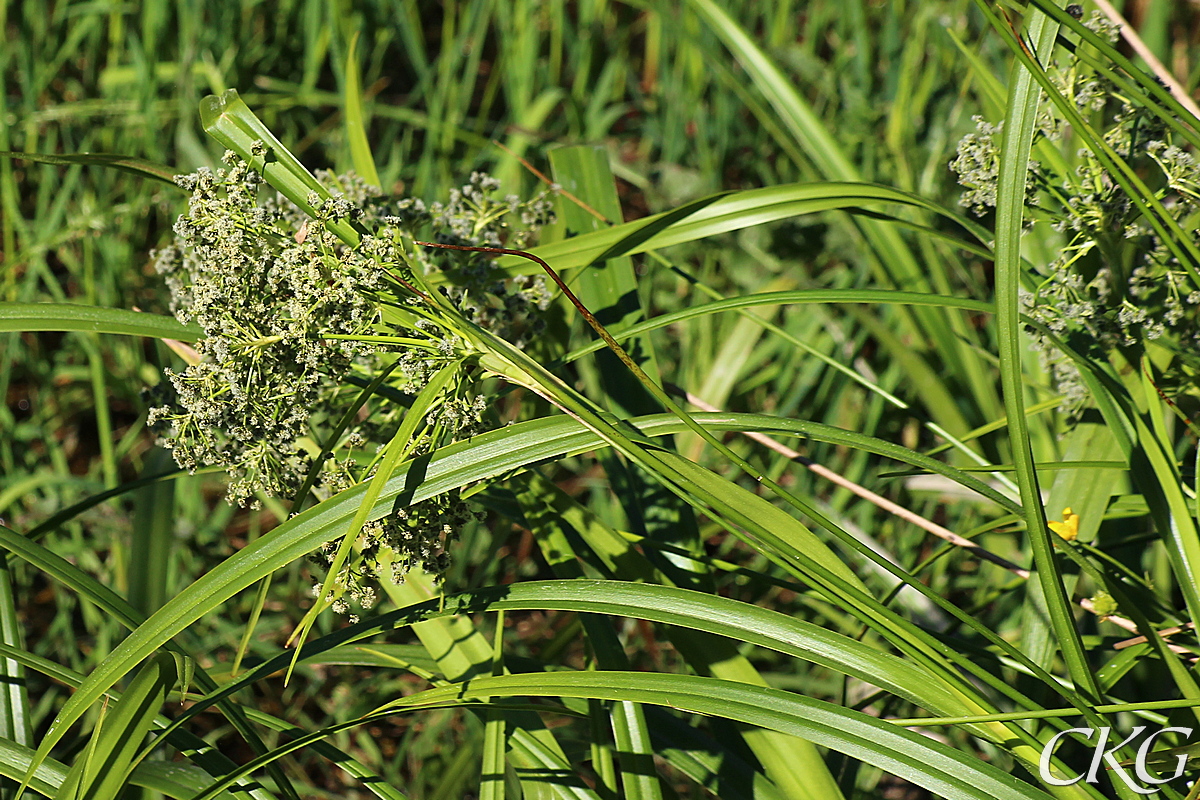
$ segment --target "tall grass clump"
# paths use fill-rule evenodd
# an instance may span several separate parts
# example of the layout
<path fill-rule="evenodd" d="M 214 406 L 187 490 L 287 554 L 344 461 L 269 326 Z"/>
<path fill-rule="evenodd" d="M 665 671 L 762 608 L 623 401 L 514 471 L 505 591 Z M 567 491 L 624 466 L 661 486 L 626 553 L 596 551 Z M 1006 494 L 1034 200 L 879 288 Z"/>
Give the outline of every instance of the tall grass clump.
<path fill-rule="evenodd" d="M 953 0 L 926 4 L 728 3 L 469 3 L 441 7 L 299 3 L 294 23 L 251 4 L 212 11 L 92 8 L 18 22 L 26 48 L 0 62 L 23 85 L 17 126 L 2 120 L 5 267 L 0 308 L 5 409 L 0 447 L 0 673 L 0 791 L 11 797 L 495 798 L 1070 798 L 1190 796 L 1185 776 L 1166 777 L 1196 721 L 1197 486 L 1200 122 L 1167 81 L 1128 58 L 1118 42 L 1143 41 L 1093 9 L 1038 0 L 1020 8 Z M 1141 18 L 1142 37 L 1162 51 L 1185 12 L 1152 11 Z M 119 113 L 173 125 L 173 144 L 143 138 Z M 1141 766 L 1135 727 L 1174 729 L 1155 738 L 1154 775 Z M 81 48 L 72 73 L 51 45 L 65 36 Z M 1125 743 L 1097 766 L 1095 729 Z M 87 108 L 119 116 L 85 134 Z"/>

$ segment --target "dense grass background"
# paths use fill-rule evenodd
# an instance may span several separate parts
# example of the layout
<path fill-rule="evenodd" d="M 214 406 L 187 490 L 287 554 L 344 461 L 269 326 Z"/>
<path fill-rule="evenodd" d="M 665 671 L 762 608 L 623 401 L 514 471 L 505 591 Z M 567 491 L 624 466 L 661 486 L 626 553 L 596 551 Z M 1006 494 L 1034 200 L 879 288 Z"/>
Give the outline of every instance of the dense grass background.
<path fill-rule="evenodd" d="M 556 2 L 464 0 L 442 3 L 69 3 L 1 5 L 0 150 L 61 154 L 115 152 L 186 171 L 215 163 L 224 149 L 201 129 L 199 98 L 231 88 L 310 169 L 355 167 L 345 127 L 346 57 L 356 34 L 368 138 L 385 192 L 436 200 L 480 169 L 524 197 L 539 187 L 522 156 L 620 224 L 718 193 L 814 181 L 883 183 L 955 212 L 961 188 L 947 166 L 976 113 L 998 121 L 1019 97 L 1008 76 L 1015 52 L 974 2 Z M 780 299 L 737 312 L 701 315 L 648 333 L 661 377 L 714 407 L 853 431 L 857 440 L 793 426 L 806 458 L 1024 566 L 1031 564 L 1079 598 L 1122 589 L 1137 602 L 1120 609 L 1144 627 L 1187 622 L 1189 542 L 1163 544 L 1195 512 L 1195 438 L 1122 356 L 1112 394 L 1128 418 L 1134 446 L 1121 449 L 1091 401 L 1079 424 L 1055 410 L 1059 397 L 1033 355 L 991 313 L 881 303 L 796 303 Z M 288 517 L 283 497 L 254 512 L 225 505 L 221 475 L 199 473 L 141 485 L 57 521 L 55 513 L 173 466 L 145 429 L 147 388 L 178 358 L 158 339 L 7 327 L 0 344 L 0 514 L 4 525 L 38 542 L 147 615 Z M 383 780 L 359 782 L 337 754 L 308 748 L 283 758 L 259 791 L 303 796 L 447 798 L 517 796 L 921 797 L 925 791 L 834 747 L 815 765 L 810 753 L 731 722 L 604 700 L 561 700 L 578 716 L 543 714 L 569 774 L 516 732 L 539 717 L 524 708 L 484 712 L 453 707 L 380 717 L 332 734 L 328 741 Z M 706 423 L 732 452 L 809 504 L 802 518 L 817 530 L 823 517 L 969 615 L 970 624 L 909 588 L 845 544 L 833 548 L 898 618 L 947 643 L 946 667 L 969 693 L 968 660 L 1023 695 L 983 685 L 984 711 L 1196 697 L 1191 637 L 1178 638 L 1183 655 L 1148 646 L 1112 649 L 1128 633 L 1077 610 L 1075 651 L 1060 607 L 1013 574 L 955 547 L 712 418 Z M 904 648 L 863 617 L 728 533 L 715 516 L 693 513 L 596 440 L 592 450 L 545 451 L 547 463 L 481 483 L 475 498 L 489 515 L 462 533 L 445 594 L 553 578 L 602 577 L 686 586 L 801 619 L 892 654 Z M 787 291 L 888 289 L 994 302 L 998 283 L 1044 267 L 1064 239 L 1045 225 L 1025 242 L 1026 267 L 1005 246 L 1005 219 L 982 220 L 994 234 L 918 207 L 842 200 L 822 206 L 884 212 L 901 220 L 833 210 L 788 217 L 633 256 L 640 310 L 616 326 L 694 308 L 717 298 Z M 0 302 L 63 302 L 165 313 L 168 298 L 148 254 L 166 241 L 185 195 L 141 174 L 0 158 Z M 756 682 L 883 717 L 924 716 L 918 703 L 794 654 L 674 635 L 666 620 L 596 617 L 533 595 L 504 613 L 504 663 L 513 671 L 616 669 Z M 276 673 L 238 694 L 262 740 L 248 743 L 225 714 L 200 714 L 187 727 L 241 764 L 287 740 L 265 713 L 307 732 L 346 722 L 441 679 L 489 674 L 496 613 L 474 613 L 423 636 L 397 629 L 366 651 L 341 647 L 301 664 L 288 684 Z M 91 674 L 127 634 L 96 592 L 52 577 L 51 567 L 11 557 L 2 578 L 4 643 L 69 671 L 25 669 L 26 690 L 10 695 L 4 738 L 36 749 L 70 694 L 68 673 Z M 295 558 L 269 581 L 210 609 L 176 639 L 219 684 L 230 678 L 241 647 L 243 669 L 276 656 L 311 602 L 314 572 Z M 1189 4 L 1128 3 L 1138 33 L 1189 88 L 1197 82 L 1197 10 Z M 603 409 L 642 415 L 606 362 L 585 357 L 558 371 Z M 870 450 L 866 436 L 924 454 L 992 483 L 992 500 Z M 939 741 L 1036 784 L 1008 747 L 976 737 L 981 727 L 935 727 Z M 755 493 L 773 496 L 716 447 L 678 425 L 677 452 Z M 1069 505 L 1080 514 L 1080 565 L 1054 562 L 1044 523 Z M 533 352 L 547 362 L 591 340 L 570 305 L 557 302 L 551 337 Z M 99 706 L 55 745 L 54 758 L 69 765 L 88 755 Z M 518 390 L 495 405 L 501 421 L 549 415 L 549 407 Z M 603 226 L 564 199 L 558 236 Z M 456 673 L 432 646 L 437 634 L 459 640 L 469 666 Z M 586 303 L 602 303 L 606 287 L 581 269 L 567 273 Z M 1022 381 L 1028 432 L 1015 437 L 1003 422 Z M 1197 414 L 1194 374 L 1183 372 L 1175 389 L 1183 417 Z M 650 684 L 582 695 L 654 703 Z M 1060 698 L 1030 663 L 1074 682 L 1079 696 Z M 487 777 L 497 741 L 510 747 L 508 780 Z M 703 557 L 691 576 L 665 553 L 674 546 Z M 1045 509 L 1037 506 L 1025 448 L 1038 468 Z M 344 618 L 323 615 L 314 637 L 344 628 Z M 568 689 L 526 690 L 515 694 L 568 698 Z M 1109 718 L 1123 731 L 1136 723 L 1129 712 Z M 380 611 L 422 598 L 398 593 Z M 602 158 L 566 147 L 598 145 Z M 1005 640 L 1031 663 L 999 651 Z M 929 667 L 935 655 L 903 653 Z"/>

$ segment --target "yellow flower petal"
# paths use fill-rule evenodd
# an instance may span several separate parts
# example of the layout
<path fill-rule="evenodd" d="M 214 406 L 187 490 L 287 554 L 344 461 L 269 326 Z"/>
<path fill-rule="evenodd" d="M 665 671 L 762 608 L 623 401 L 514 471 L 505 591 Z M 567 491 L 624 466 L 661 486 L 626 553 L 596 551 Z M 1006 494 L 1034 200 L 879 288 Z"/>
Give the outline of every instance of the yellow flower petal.
<path fill-rule="evenodd" d="M 1048 524 L 1051 529 L 1066 541 L 1073 541 L 1078 537 L 1079 520 L 1079 516 L 1073 512 L 1071 508 L 1069 507 L 1063 509 L 1063 519 L 1061 522 L 1057 521 L 1049 521 Z"/>

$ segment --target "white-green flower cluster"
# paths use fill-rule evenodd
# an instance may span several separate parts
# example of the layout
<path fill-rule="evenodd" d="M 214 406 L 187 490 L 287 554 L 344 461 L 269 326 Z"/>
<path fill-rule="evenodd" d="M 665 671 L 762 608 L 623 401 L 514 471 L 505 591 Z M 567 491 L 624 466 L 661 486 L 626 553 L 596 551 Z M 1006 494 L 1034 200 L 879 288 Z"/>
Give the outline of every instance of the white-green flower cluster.
<path fill-rule="evenodd" d="M 452 562 L 447 548 L 458 538 L 463 526 L 472 519 L 481 520 L 486 515 L 470 510 L 457 489 L 410 505 L 397 508 L 387 517 L 365 523 L 354 546 L 354 558 L 339 571 L 329 599 L 335 612 L 345 614 L 371 609 L 377 601 L 380 582 L 402 583 L 410 569 L 419 568 L 440 581 Z M 350 487 L 357 481 L 352 459 L 339 460 L 331 458 L 326 465 L 322 494 L 331 495 Z M 340 542 L 334 539 L 309 556 L 309 562 L 327 571 L 333 564 Z M 477 429 L 482 418 L 482 404 L 473 404 L 479 411 L 473 416 L 472 429 Z M 317 580 L 313 586 L 313 596 L 319 596 L 322 582 Z"/>
<path fill-rule="evenodd" d="M 552 192 L 544 192 L 525 202 L 513 194 L 497 198 L 500 183 L 484 173 L 474 172 L 466 185 L 451 191 L 448 202 L 427 205 L 418 199 L 401 200 L 396 214 L 384 218 L 386 222 L 418 238 L 443 244 L 521 249 L 527 246 L 536 232 L 554 220 Z M 543 276 L 519 276 L 505 280 L 497 280 L 493 254 L 484 253 L 465 254 L 458 251 L 441 249 L 421 252 L 418 256 L 428 270 L 453 271 L 456 279 L 447 290 L 448 295 L 470 320 L 521 347 L 542 331 L 545 324 L 540 312 L 545 310 L 551 298 Z"/>
<path fill-rule="evenodd" d="M 181 321 L 198 323 L 205 335 L 195 346 L 197 360 L 155 389 L 160 401 L 148 420 L 185 469 L 219 465 L 229 472 L 228 501 L 246 505 L 260 492 L 291 500 L 306 482 L 318 497 L 326 497 L 370 477 L 378 460 L 371 450 L 393 440 L 407 406 L 383 398 L 418 394 L 438 369 L 473 356 L 450 319 L 408 282 L 414 268 L 448 273 L 444 292 L 466 317 L 519 345 L 540 328 L 539 313 L 550 300 L 541 279 L 502 277 L 489 254 L 453 252 L 430 255 L 404 249 L 416 236 L 457 244 L 523 247 L 551 217 L 551 202 L 545 193 L 529 201 L 494 198 L 497 182 L 478 172 L 443 205 L 385 198 L 354 175 L 317 174 L 329 196 L 310 195 L 315 217 L 262 186 L 259 175 L 229 152 L 223 168 L 181 176 L 176 181 L 191 193 L 187 212 L 176 221 L 174 243 L 154 253 L 155 266 L 172 292 L 171 309 Z M 417 503 L 365 527 L 352 562 L 337 579 L 348 601 L 365 608 L 372 604 L 376 579 L 398 579 L 413 565 L 441 575 L 448 563 L 446 545 L 471 514 L 455 493 Z M 418 454 L 481 431 L 487 404 L 465 370 L 422 419 L 409 451 Z M 326 222 L 350 222 L 362 234 L 358 244 L 350 247 L 327 228 Z M 381 370 L 388 370 L 382 388 L 359 410 L 349 405 Z M 327 568 L 332 551 L 314 557 Z"/>
<path fill-rule="evenodd" d="M 258 491 L 284 497 L 298 490 L 310 463 L 298 440 L 310 433 L 308 422 L 315 414 L 331 414 L 332 392 L 354 359 L 366 356 L 373 348 L 352 339 L 334 339 L 330 335 L 353 337 L 371 332 L 380 316 L 372 294 L 384 287 L 383 275 L 369 245 L 349 249 L 316 222 L 304 231 L 280 209 L 258 205 L 259 176 L 228 153 L 229 168 L 181 176 L 177 182 L 192 193 L 187 212 L 176 221 L 174 244 L 155 253 L 155 264 L 172 291 L 171 308 L 181 322 L 196 321 L 206 333 L 195 347 L 200 360 L 181 372 L 167 371 L 174 394 L 168 404 L 151 409 L 150 424 L 161 432 L 182 468 L 221 465 L 230 472 L 228 498 L 243 504 Z M 355 207 L 330 201 L 321 212 L 334 219 L 355 217 Z"/>
<path fill-rule="evenodd" d="M 958 176 L 958 182 L 966 188 L 960 199 L 960 204 L 980 216 L 996 205 L 1000 158 L 1000 134 L 1004 122 L 994 125 L 989 123 L 981 116 L 976 115 L 972 118 L 976 125 L 975 132 L 967 134 L 958 144 L 956 157 L 949 166 Z M 1027 186 L 1032 188 L 1032 181 L 1027 181 Z"/>
<path fill-rule="evenodd" d="M 338 573 L 330 599 L 335 612 L 346 614 L 359 610 L 369 610 L 376 602 L 380 582 L 400 584 L 411 569 L 419 568 L 439 581 L 450 566 L 451 558 L 447 549 L 457 538 L 464 525 L 472 519 L 481 520 L 486 515 L 471 510 L 455 490 L 407 507 L 399 508 L 385 518 L 365 523 L 355 545 L 355 558 Z M 326 544 L 309 558 L 312 563 L 327 571 L 334 561 L 339 542 L 335 540 Z M 314 596 L 319 595 L 322 583 L 318 581 L 313 586 Z"/>
<path fill-rule="evenodd" d="M 1070 338 L 1101 357 L 1153 341 L 1175 352 L 1173 390 L 1185 390 L 1200 369 L 1200 287 L 1194 279 L 1196 264 L 1180 264 L 1175 240 L 1165 240 L 1092 150 L 1085 148 L 1074 154 L 1073 169 L 1064 171 L 1051 164 L 1030 161 L 1026 199 L 1028 224 L 1046 223 L 1065 238 L 1057 256 L 1039 272 L 1036 285 L 1022 294 L 1023 312 L 1057 336 Z M 1153 112 L 1129 101 L 1115 86 L 1073 56 L 1066 64 L 1053 64 L 1049 71 L 1057 87 L 1104 138 L 1106 144 L 1137 171 L 1180 230 L 1192 234 L 1200 221 L 1200 165 L 1192 154 L 1172 141 L 1173 135 Z M 979 215 L 995 205 L 1002 123 L 993 126 L 977 116 L 975 132 L 963 137 L 951 166 L 966 189 L 960 202 Z M 1028 328 L 1069 409 L 1078 409 L 1087 395 L 1074 365 L 1054 348 L 1049 338 Z M 1061 142 L 1071 129 L 1053 104 L 1045 103 L 1035 127 L 1039 141 Z M 1100 35 L 1114 41 L 1119 31 L 1098 13 L 1087 24 Z M 1073 161 L 1064 155 L 1057 164 Z"/>

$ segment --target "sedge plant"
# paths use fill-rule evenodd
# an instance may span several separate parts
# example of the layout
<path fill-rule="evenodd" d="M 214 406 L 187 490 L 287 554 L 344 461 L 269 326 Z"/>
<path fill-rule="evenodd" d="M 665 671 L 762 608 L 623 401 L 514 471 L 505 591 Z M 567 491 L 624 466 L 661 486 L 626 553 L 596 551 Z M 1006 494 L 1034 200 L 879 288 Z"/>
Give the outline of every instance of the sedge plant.
<path fill-rule="evenodd" d="M 5 674 L 38 673 L 75 690 L 51 708 L 7 692 L 0 771 L 19 795 L 111 797 L 138 786 L 176 798 L 310 796 L 303 763 L 338 769 L 375 797 L 417 796 L 367 739 L 400 720 L 449 720 L 464 744 L 444 769 L 477 796 L 817 798 L 865 796 L 902 780 L 940 797 L 1016 798 L 1134 796 L 1128 773 L 1064 784 L 1088 766 L 1087 740 L 1077 736 L 1046 762 L 1043 747 L 1068 728 L 1193 716 L 1197 540 L 1193 440 L 1197 279 L 1195 122 L 1167 91 L 1112 47 L 1112 28 L 1040 0 L 1019 19 L 980 2 L 973 12 L 1013 61 L 1008 90 L 977 52 L 965 60 L 986 107 L 952 162 L 974 220 L 921 193 L 906 155 L 896 156 L 895 188 L 870 182 L 775 59 L 721 4 L 691 0 L 682 16 L 648 5 L 647 64 L 667 41 L 682 86 L 706 52 L 723 54 L 715 78 L 756 118 L 801 182 L 688 197 L 624 224 L 609 158 L 586 147 L 552 154 L 553 187 L 523 195 L 506 191 L 530 141 L 512 136 L 497 178 L 474 171 L 437 203 L 383 191 L 354 48 L 346 36 L 342 107 L 353 171 L 312 173 L 233 90 L 203 100 L 201 125 L 226 152 L 223 165 L 174 178 L 189 200 L 151 262 L 168 289 L 170 316 L 70 303 L 4 302 L 3 331 L 83 331 L 164 339 L 176 355 L 147 396 L 146 424 L 176 465 L 118 486 L 113 452 L 106 487 L 53 516 L 0 532 L 12 568 L 33 570 L 128 630 L 81 670 L 35 654 L 5 633 Z M 108 498 L 221 473 L 227 504 L 277 519 L 160 602 L 136 604 L 57 551 L 56 530 Z M 751 236 L 756 225 L 820 214 L 863 267 L 820 284 L 786 273 L 744 292 L 688 244 L 736 235 L 739 258 L 780 266 L 779 252 Z M 294 694 L 332 664 L 369 674 L 349 708 L 302 721 L 248 700 L 276 683 Z M 505 525 L 528 533 L 529 580 L 472 580 L 471 561 L 497 557 Z M 189 637 L 249 596 L 247 623 L 229 626 L 238 666 L 226 671 Z M 253 646 L 289 571 L 312 591 L 275 641 Z M 813 488 L 830 470 L 795 475 L 797 451 L 770 441 L 803 437 L 812 456 L 851 452 L 833 495 Z M 511 69 L 498 79 L 535 121 L 562 95 L 536 92 L 537 70 Z M 517 9 L 494 8 L 509 53 L 537 53 L 539 33 Z M 964 492 L 967 500 L 921 499 L 922 473 Z M 223 740 L 244 743 L 236 761 L 204 740 L 217 711 Z M 428 154 L 467 134 L 448 122 L 425 142 Z M 545 619 L 551 644 L 530 648 L 520 631 Z M 446 17 L 446 42 L 487 19 Z M 931 28 L 919 27 L 900 57 L 915 63 Z M 778 412 L 718 410 L 765 395 Z M 895 501 L 877 458 L 909 482 Z M 111 158 L 107 163 L 161 179 L 163 168 Z M 630 257 L 643 252 L 654 271 L 646 291 Z M 866 347 L 887 356 L 875 365 L 843 356 Z M 445 169 L 427 160 L 416 178 L 427 186 Z M 439 99 L 446 121 L 459 115 L 449 88 Z M 694 325 L 696 341 L 660 333 Z M 17 619 L 9 589 L 0 624 Z M 652 315 L 648 295 L 677 305 Z M 605 109 L 586 107 L 580 117 L 595 125 Z M 889 127 L 889 147 L 911 134 Z M 896 91 L 931 98 L 909 82 Z"/>

